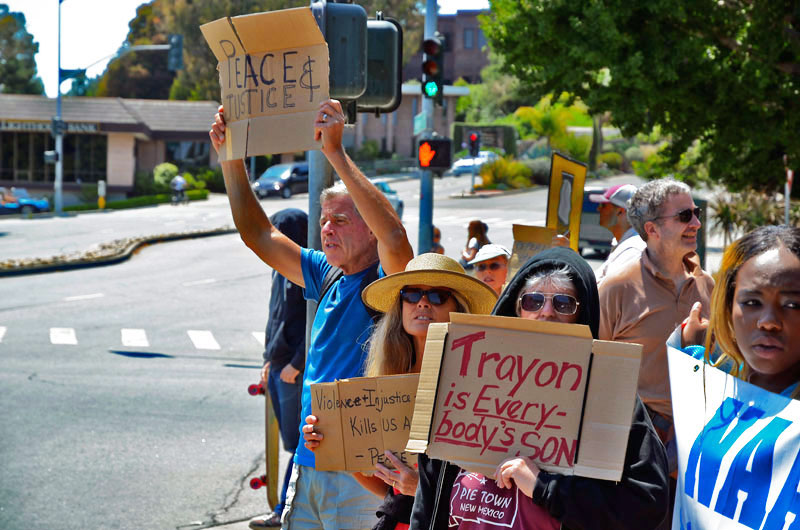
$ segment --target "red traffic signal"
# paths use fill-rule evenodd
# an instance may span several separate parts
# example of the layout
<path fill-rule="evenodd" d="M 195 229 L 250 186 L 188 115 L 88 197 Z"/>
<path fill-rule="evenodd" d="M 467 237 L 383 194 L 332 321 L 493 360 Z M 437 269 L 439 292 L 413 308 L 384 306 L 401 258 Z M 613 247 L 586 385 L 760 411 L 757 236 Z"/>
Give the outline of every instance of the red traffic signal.
<path fill-rule="evenodd" d="M 435 139 L 430 139 L 420 140 L 418 147 L 418 159 L 419 167 L 426 169 L 449 169 L 451 165 L 451 149 L 452 143 L 449 138 L 439 138 Z"/>
<path fill-rule="evenodd" d="M 475 157 L 479 155 L 480 146 L 481 142 L 481 137 L 480 132 L 476 131 L 472 131 L 468 136 L 469 142 L 469 148 L 470 156 Z"/>
<path fill-rule="evenodd" d="M 475 142 L 478 140 L 478 136 L 476 132 L 475 134 L 474 132 L 470 134 L 469 138 L 470 142 Z"/>

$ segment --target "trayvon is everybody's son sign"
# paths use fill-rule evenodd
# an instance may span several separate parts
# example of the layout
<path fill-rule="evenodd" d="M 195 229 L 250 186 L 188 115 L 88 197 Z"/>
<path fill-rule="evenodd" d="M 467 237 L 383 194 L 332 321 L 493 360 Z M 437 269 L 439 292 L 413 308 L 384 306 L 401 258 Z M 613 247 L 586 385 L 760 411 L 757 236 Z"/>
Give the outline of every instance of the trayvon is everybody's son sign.
<path fill-rule="evenodd" d="M 564 473 L 618 479 L 621 472 L 633 408 L 641 348 L 637 345 L 593 341 L 586 326 L 535 322 L 516 318 L 492 317 L 453 314 L 451 324 L 430 325 L 408 450 L 456 462 L 468 470 L 490 474 L 501 461 L 511 455 L 528 456 L 544 469 Z"/>

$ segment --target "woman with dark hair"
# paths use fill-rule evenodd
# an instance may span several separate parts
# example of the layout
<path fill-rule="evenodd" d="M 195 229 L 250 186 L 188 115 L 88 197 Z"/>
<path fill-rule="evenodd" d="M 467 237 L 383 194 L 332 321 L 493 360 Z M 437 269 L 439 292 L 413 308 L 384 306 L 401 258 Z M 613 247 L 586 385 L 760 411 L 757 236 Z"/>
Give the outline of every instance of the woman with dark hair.
<path fill-rule="evenodd" d="M 470 270 L 474 267 L 468 263 L 475 258 L 478 251 L 482 246 L 491 243 L 487 236 L 488 228 L 487 224 L 479 220 L 472 220 L 468 226 L 468 236 L 466 245 L 462 253 L 459 263 L 467 270 Z"/>
<path fill-rule="evenodd" d="M 733 243 L 725 250 L 711 299 L 710 316 L 704 347 L 690 352 L 736 377 L 769 391 L 798 399 L 800 376 L 800 228 L 785 226 L 763 226 L 749 233 Z M 695 307 L 687 325 L 682 327 L 683 343 L 691 343 L 703 326 L 698 317 L 699 308 Z M 678 345 L 674 334 L 669 343 L 672 347 Z"/>
<path fill-rule="evenodd" d="M 373 282 L 363 290 L 362 299 L 366 305 L 384 314 L 375 327 L 370 339 L 365 375 L 369 377 L 420 372 L 428 327 L 431 322 L 450 322 L 450 312 L 461 312 L 488 315 L 497 298 L 493 290 L 482 282 L 466 274 L 461 266 L 452 258 L 434 253 L 425 253 L 411 260 L 403 272 L 392 274 Z M 377 509 L 378 518 L 375 529 L 407 529 L 418 481 L 418 472 L 404 464 L 388 450 L 385 455 L 392 463 L 394 470 L 378 463 L 373 477 L 355 473 L 355 477 L 364 488 L 385 500 Z M 314 431 L 316 417 L 308 416 L 303 429 L 306 446 L 312 450 L 319 446 L 322 435 Z"/>
<path fill-rule="evenodd" d="M 660 528 L 668 512 L 667 460 L 665 451 L 640 400 L 637 395 L 621 481 L 615 482 L 541 471 L 529 458 L 512 457 L 500 464 L 491 478 L 464 471 L 454 464 L 419 455 L 419 481 L 411 522 L 411 529 L 487 529 L 493 527 L 484 520 L 474 521 L 453 512 L 459 505 L 450 501 L 454 492 L 465 488 L 480 489 L 475 498 L 509 499 L 506 511 L 513 511 L 511 529 L 633 529 Z M 594 273 L 585 261 L 571 249 L 553 248 L 532 257 L 515 275 L 496 304 L 492 314 L 588 325 L 593 336 L 597 336 L 599 325 L 599 301 Z"/>

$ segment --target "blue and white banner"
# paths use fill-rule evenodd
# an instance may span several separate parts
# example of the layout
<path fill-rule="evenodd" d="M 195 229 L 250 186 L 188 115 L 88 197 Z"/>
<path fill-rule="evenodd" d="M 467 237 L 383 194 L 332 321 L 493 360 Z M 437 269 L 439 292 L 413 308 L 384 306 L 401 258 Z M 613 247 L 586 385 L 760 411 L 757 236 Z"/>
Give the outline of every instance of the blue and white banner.
<path fill-rule="evenodd" d="M 694 359 L 681 351 L 669 348 L 668 355 L 676 438 L 678 446 L 678 478 L 672 530 L 722 529 L 800 530 L 800 418 L 800 402 L 763 390 Z"/>

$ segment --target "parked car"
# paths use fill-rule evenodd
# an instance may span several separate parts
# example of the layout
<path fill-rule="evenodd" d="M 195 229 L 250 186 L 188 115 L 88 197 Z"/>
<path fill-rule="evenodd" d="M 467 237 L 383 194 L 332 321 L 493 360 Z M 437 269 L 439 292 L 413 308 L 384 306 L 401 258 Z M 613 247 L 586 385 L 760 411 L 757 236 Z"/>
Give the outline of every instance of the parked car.
<path fill-rule="evenodd" d="M 491 151 L 480 151 L 478 157 L 468 157 L 457 160 L 452 166 L 448 172 L 449 173 L 456 176 L 464 174 L 471 174 L 474 165 L 476 174 L 479 172 L 481 166 L 497 159 L 499 155 Z"/>
<path fill-rule="evenodd" d="M 601 194 L 605 192 L 607 188 L 601 187 L 584 188 L 583 203 L 579 240 L 579 252 L 582 252 L 586 248 L 602 255 L 607 255 L 612 249 L 613 236 L 611 231 L 599 224 L 598 203 L 591 202 L 588 198 L 590 194 Z"/>
<path fill-rule="evenodd" d="M 45 212 L 50 210 L 50 205 L 48 199 L 43 197 L 39 198 L 32 197 L 25 188 L 12 188 L 9 190 L 4 187 L 0 187 L 0 213 L 5 214 L 21 213 L 26 215 L 33 213 Z"/>
<path fill-rule="evenodd" d="M 252 183 L 252 188 L 259 198 L 264 198 L 270 195 L 279 195 L 286 199 L 290 198 L 293 194 L 297 193 L 308 192 L 308 164 L 305 162 L 298 162 L 274 165 L 270 167 Z"/>
<path fill-rule="evenodd" d="M 399 218 L 402 219 L 404 207 L 404 203 L 399 197 L 396 191 L 391 188 L 386 182 L 376 182 L 375 185 L 387 198 L 397 213 Z"/>

